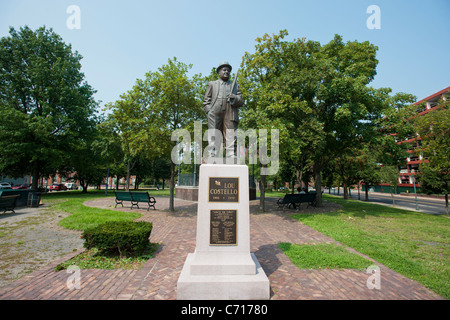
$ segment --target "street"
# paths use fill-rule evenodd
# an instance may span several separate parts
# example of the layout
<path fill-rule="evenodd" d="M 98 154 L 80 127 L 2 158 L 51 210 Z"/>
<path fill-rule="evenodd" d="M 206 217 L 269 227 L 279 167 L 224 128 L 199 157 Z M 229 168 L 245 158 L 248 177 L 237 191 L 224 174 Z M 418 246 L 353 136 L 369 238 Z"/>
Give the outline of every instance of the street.
<path fill-rule="evenodd" d="M 418 211 L 425 213 L 432 214 L 446 214 L 445 201 L 444 199 L 417 197 L 417 205 Z M 395 207 L 405 209 L 416 211 L 416 201 L 414 196 L 394 195 L 395 201 Z M 385 205 L 393 205 L 392 194 L 384 193 L 369 192 L 369 202 Z M 350 199 L 358 200 L 358 194 L 356 190 L 352 190 L 352 195 Z M 365 201 L 365 193 L 361 191 L 360 195 L 360 199 Z M 336 190 L 332 190 L 330 195 L 338 195 Z M 338 196 L 343 196 L 342 191 Z M 328 195 L 328 192 L 323 193 Z M 335 192 L 336 194 L 332 193 Z"/>

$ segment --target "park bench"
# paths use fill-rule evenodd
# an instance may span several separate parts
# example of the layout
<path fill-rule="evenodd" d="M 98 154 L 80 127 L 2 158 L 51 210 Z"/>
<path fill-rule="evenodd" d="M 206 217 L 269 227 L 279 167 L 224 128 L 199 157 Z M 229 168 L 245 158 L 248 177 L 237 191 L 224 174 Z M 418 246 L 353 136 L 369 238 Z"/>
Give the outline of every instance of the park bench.
<path fill-rule="evenodd" d="M 295 202 L 296 204 L 300 195 L 298 194 L 287 194 L 283 197 L 285 198 L 279 198 L 277 201 L 279 208 L 284 208 L 282 209 L 286 208 L 284 207 L 291 208 L 291 206 L 295 206 Z"/>
<path fill-rule="evenodd" d="M 304 203 L 308 203 L 307 207 L 311 206 L 315 207 L 316 205 L 316 193 L 309 193 L 307 194 L 303 194 L 301 195 L 299 204 Z"/>
<path fill-rule="evenodd" d="M 310 193 L 306 194 L 286 194 L 284 198 L 279 198 L 277 201 L 279 208 L 291 208 L 291 207 L 295 209 L 300 206 L 301 203 L 308 203 L 307 207 L 311 206 L 315 206 L 316 200 L 316 194 L 314 193 Z"/>
<path fill-rule="evenodd" d="M 130 201 L 131 203 L 131 210 L 136 205 L 138 209 L 139 208 L 139 204 L 140 202 L 147 203 L 148 205 L 147 211 L 151 207 L 155 208 L 156 201 L 155 198 L 149 195 L 148 192 L 137 192 L 119 191 L 115 191 L 115 202 L 116 202 L 115 206 L 116 208 L 119 203 L 123 208 L 123 201 Z"/>
<path fill-rule="evenodd" d="M 16 206 L 17 197 L 18 199 L 19 195 L 12 195 L 10 196 L 4 196 L 0 197 L 0 210 L 3 210 L 3 214 L 4 213 L 7 211 L 12 211 L 14 214 L 15 212 L 14 210 Z"/>
<path fill-rule="evenodd" d="M 132 207 L 135 206 L 139 207 L 138 203 L 141 202 L 149 204 L 147 210 L 149 210 L 151 206 L 155 211 L 155 206 L 156 202 L 155 198 L 150 196 L 148 193 L 149 192 L 129 192 L 131 193 L 132 201 Z"/>

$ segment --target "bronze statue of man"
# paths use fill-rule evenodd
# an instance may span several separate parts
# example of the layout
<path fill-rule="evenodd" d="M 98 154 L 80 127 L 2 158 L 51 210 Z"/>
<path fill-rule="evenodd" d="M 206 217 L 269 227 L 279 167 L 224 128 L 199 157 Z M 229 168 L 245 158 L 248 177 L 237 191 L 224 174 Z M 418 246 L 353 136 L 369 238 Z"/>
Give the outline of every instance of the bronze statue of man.
<path fill-rule="evenodd" d="M 239 119 L 238 110 L 244 103 L 239 86 L 236 82 L 235 86 L 229 79 L 232 68 L 228 62 L 224 61 L 216 69 L 219 76 L 218 80 L 209 82 L 204 99 L 204 109 L 207 114 L 208 125 L 208 129 L 219 130 L 225 139 L 226 158 L 236 157 L 236 130 L 238 126 Z M 221 139 L 215 138 L 213 143 L 210 147 L 210 157 L 217 157 L 219 153 L 219 149 L 222 142 Z"/>

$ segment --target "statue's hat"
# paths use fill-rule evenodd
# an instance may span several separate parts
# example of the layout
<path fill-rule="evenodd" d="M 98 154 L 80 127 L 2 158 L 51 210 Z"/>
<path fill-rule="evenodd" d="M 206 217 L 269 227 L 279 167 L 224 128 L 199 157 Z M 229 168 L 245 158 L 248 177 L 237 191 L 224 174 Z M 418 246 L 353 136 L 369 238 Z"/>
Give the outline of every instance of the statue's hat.
<path fill-rule="evenodd" d="M 228 61 L 224 61 L 217 67 L 216 71 L 219 72 L 219 71 L 222 67 L 227 66 L 231 69 L 230 70 L 231 72 L 232 68 L 230 64 L 229 65 Z"/>

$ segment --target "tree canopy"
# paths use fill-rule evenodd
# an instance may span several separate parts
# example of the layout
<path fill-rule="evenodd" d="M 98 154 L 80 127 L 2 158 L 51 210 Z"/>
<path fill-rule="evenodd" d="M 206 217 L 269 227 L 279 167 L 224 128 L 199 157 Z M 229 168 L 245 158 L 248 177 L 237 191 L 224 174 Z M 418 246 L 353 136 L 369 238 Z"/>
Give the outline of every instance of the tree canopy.
<path fill-rule="evenodd" d="M 322 190 L 322 178 L 331 183 L 337 179 L 346 187 L 361 182 L 369 185 L 378 183 L 387 169 L 379 170 L 381 163 L 393 171 L 406 154 L 405 145 L 397 141 L 412 133 L 420 135 L 425 162 L 421 163 L 419 178 L 426 190 L 448 193 L 448 112 L 448 101 L 441 101 L 438 108 L 424 116 L 416 117 L 414 111 L 417 106 L 405 107 L 415 102 L 415 97 L 406 93 L 391 94 L 391 88 L 374 88 L 369 85 L 376 75 L 378 47 L 368 42 L 346 41 L 339 34 L 325 44 L 303 38 L 288 40 L 288 32 L 284 29 L 277 34 L 257 37 L 254 53 L 244 53 L 239 81 L 245 104 L 241 109 L 240 130 L 260 129 L 259 147 L 252 145 L 253 150 L 269 147 L 268 154 L 273 143 L 261 140 L 261 132 L 277 130 L 280 145 L 273 145 L 279 153 L 280 170 L 272 179 L 277 182 L 288 181 L 307 184 L 312 177 L 317 191 Z M 39 177 L 73 173 L 86 189 L 88 184 L 101 182 L 107 170 L 118 176 L 127 176 L 127 184 L 131 174 L 167 178 L 170 164 L 171 194 L 170 209 L 174 211 L 175 164 L 170 160 L 176 141 L 171 140 L 176 129 L 195 130 L 194 120 L 205 120 L 202 103 L 207 82 L 218 78 L 214 67 L 206 77 L 199 74 L 188 76 L 192 66 L 173 58 L 156 70 L 149 71 L 116 101 L 107 104 L 110 114 L 103 118 L 96 116 L 97 103 L 93 97 L 95 91 L 86 81 L 81 69 L 82 56 L 50 29 L 42 27 L 34 31 L 27 27 L 17 30 L 10 28 L 9 36 L 0 39 L 0 174 L 16 177 L 32 174 L 34 188 L 39 182 Z M 261 183 L 261 206 L 264 211 L 264 189 L 267 164 L 261 151 L 256 171 Z M 317 192 L 317 204 L 321 206 L 321 193 Z"/>
<path fill-rule="evenodd" d="M 386 110 L 392 107 L 394 103 L 401 103 L 400 96 L 391 97 L 389 88 L 375 89 L 367 85 L 375 78 L 377 62 L 376 55 L 377 47 L 369 42 L 343 41 L 341 36 L 337 35 L 327 44 L 323 45 L 315 41 L 307 41 L 303 38 L 286 41 L 287 31 L 283 30 L 277 35 L 270 36 L 266 34 L 262 38 L 258 38 L 254 54 L 245 53 L 242 64 L 244 81 L 241 86 L 247 99 L 247 107 L 243 116 L 245 126 L 274 127 L 280 129 L 280 148 L 282 156 L 291 161 L 299 171 L 304 170 L 305 166 L 312 166 L 314 172 L 315 188 L 321 191 L 321 173 L 324 167 L 349 148 L 360 147 L 383 134 L 379 129 Z M 318 191 L 317 202 L 321 206 L 321 195 Z M 411 99 L 409 95 L 406 100 Z"/>
<path fill-rule="evenodd" d="M 95 124 L 95 112 L 97 105 L 93 98 L 94 90 L 84 79 L 84 75 L 81 71 L 81 55 L 64 42 L 53 30 L 42 27 L 34 31 L 27 27 L 17 30 L 10 28 L 10 36 L 0 39 L 0 173 L 17 177 L 32 173 L 33 179 L 33 187 L 37 187 L 41 175 L 48 176 L 54 174 L 67 160 L 66 155 L 72 145 L 77 145 L 77 140 L 85 138 Z"/>
<path fill-rule="evenodd" d="M 185 128 L 192 122 L 200 117 L 203 113 L 198 90 L 201 80 L 199 75 L 195 75 L 192 79 L 188 77 L 188 71 L 192 66 L 183 63 L 174 58 L 157 70 L 147 72 L 144 79 L 138 79 L 132 89 L 121 96 L 120 100 L 107 106 L 112 110 L 111 119 L 116 124 L 118 132 L 121 137 L 123 147 L 129 168 L 132 157 L 140 154 L 150 160 L 165 157 L 170 158 L 171 152 L 176 143 L 171 140 L 172 132 L 177 129 Z M 175 163 L 171 164 L 171 191 L 170 210 L 174 210 Z"/>

